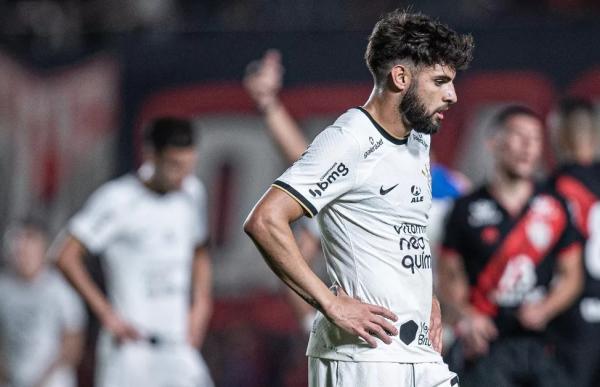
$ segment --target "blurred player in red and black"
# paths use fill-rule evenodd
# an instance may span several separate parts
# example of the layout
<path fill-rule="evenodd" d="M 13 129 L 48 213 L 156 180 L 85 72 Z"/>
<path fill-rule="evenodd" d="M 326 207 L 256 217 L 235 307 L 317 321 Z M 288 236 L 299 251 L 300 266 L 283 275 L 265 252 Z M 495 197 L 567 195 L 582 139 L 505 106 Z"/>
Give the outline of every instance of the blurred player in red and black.
<path fill-rule="evenodd" d="M 556 326 L 561 342 L 558 348 L 562 361 L 567 367 L 575 386 L 580 387 L 600 386 L 600 203 L 600 163 L 596 157 L 600 145 L 595 120 L 594 106 L 588 101 L 580 99 L 568 99 L 561 103 L 558 120 L 558 150 L 562 163 L 551 180 L 556 190 L 567 199 L 572 210 L 576 226 L 586 240 L 583 256 L 585 275 L 585 283 L 582 296 L 574 306 L 557 321 Z"/>
<path fill-rule="evenodd" d="M 546 329 L 548 323 L 561 312 L 568 308 L 580 293 L 583 273 L 581 267 L 581 238 L 573 226 L 565 201 L 552 191 L 535 184 L 533 178 L 542 150 L 542 121 L 534 112 L 524 106 L 509 106 L 498 114 L 491 128 L 488 145 L 495 162 L 494 171 L 488 182 L 470 194 L 457 200 L 448 220 L 439 267 L 439 294 L 449 319 L 453 320 L 467 361 L 460 386 L 530 386 L 545 387 L 566 385 L 566 376 L 551 354 Z"/>

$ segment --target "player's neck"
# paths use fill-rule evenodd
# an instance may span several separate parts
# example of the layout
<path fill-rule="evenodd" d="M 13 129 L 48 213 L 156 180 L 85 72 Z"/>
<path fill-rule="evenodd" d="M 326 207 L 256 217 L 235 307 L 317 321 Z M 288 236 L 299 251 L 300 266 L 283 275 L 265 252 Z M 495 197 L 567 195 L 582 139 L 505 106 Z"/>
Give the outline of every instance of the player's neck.
<path fill-rule="evenodd" d="M 405 124 L 398 110 L 399 102 L 395 96 L 386 91 L 382 91 L 375 87 L 372 92 L 367 101 L 363 106 L 366 111 L 372 116 L 374 120 L 386 130 L 392 136 L 400 139 L 405 138 L 410 133 L 410 129 Z"/>
<path fill-rule="evenodd" d="M 596 152 L 594 147 L 588 147 L 590 148 L 580 149 L 576 149 L 573 153 L 573 158 L 577 164 L 585 166 L 592 165 L 595 159 L 595 154 Z"/>
<path fill-rule="evenodd" d="M 147 189 L 159 195 L 164 195 L 168 193 L 168 189 L 167 189 L 161 185 L 159 181 L 153 176 L 147 180 L 142 180 L 142 182 Z"/>
<path fill-rule="evenodd" d="M 519 213 L 532 195 L 534 190 L 534 184 L 531 179 L 516 177 L 497 171 L 491 181 L 490 190 L 493 195 L 500 204 L 513 216 Z"/>

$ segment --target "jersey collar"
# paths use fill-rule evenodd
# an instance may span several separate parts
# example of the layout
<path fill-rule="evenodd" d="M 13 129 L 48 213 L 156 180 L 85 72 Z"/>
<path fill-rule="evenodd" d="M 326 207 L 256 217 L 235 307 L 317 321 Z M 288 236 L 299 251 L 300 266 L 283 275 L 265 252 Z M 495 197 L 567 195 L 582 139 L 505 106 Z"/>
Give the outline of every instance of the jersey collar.
<path fill-rule="evenodd" d="M 393 136 L 388 132 L 372 117 L 368 111 L 361 107 L 357 107 L 357 109 L 364 113 L 383 137 L 394 144 L 399 145 L 403 145 L 407 144 L 408 140 L 408 136 L 405 138 L 400 139 Z"/>

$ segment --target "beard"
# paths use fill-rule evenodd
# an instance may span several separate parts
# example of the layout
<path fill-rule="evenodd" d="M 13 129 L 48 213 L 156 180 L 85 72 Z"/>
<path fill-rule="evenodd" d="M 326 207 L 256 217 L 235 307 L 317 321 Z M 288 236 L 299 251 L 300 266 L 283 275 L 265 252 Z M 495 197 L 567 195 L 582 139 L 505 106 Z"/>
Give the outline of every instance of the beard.
<path fill-rule="evenodd" d="M 426 134 L 435 134 L 439 129 L 441 122 L 434 119 L 435 112 L 430 115 L 427 114 L 427 110 L 425 106 L 417 95 L 416 93 L 417 83 L 413 82 L 409 87 L 399 106 L 399 111 L 404 120 L 406 120 L 411 128 L 418 132 Z"/>

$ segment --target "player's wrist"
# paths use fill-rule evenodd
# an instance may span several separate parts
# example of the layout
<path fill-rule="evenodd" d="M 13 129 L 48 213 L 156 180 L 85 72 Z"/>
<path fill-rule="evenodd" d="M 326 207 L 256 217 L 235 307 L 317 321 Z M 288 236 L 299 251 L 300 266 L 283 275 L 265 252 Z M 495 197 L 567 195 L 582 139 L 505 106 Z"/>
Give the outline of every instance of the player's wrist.
<path fill-rule="evenodd" d="M 110 325 L 110 322 L 115 319 L 116 315 L 115 311 L 113 309 L 110 305 L 106 305 L 96 310 L 96 315 L 101 324 L 104 326 Z"/>
<path fill-rule="evenodd" d="M 334 289 L 323 297 L 321 300 L 317 300 L 318 308 L 325 316 L 330 317 L 334 315 L 337 308 L 337 304 L 339 300 L 337 290 Z"/>
<path fill-rule="evenodd" d="M 282 105 L 277 95 L 273 93 L 273 95 L 266 96 L 262 98 L 258 101 L 257 106 L 261 113 L 266 115 L 274 112 L 279 109 Z"/>

